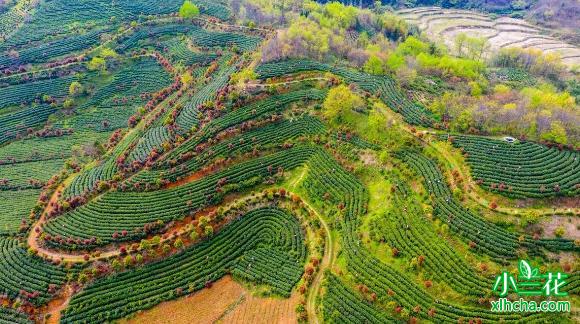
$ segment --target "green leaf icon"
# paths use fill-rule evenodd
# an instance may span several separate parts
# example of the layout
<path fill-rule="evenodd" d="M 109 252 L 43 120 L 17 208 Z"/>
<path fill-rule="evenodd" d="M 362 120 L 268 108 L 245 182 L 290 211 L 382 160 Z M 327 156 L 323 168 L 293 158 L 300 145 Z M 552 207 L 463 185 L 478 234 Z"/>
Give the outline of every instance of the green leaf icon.
<path fill-rule="evenodd" d="M 519 265 L 519 269 L 520 275 L 528 279 L 531 279 L 532 275 L 532 270 L 530 265 L 524 260 L 520 260 Z"/>

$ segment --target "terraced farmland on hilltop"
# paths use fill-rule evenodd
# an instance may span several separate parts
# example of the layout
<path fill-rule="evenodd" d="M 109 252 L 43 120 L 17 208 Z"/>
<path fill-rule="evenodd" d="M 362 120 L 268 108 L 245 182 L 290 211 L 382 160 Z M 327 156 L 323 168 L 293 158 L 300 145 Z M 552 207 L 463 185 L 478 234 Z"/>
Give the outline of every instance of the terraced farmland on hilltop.
<path fill-rule="evenodd" d="M 509 47 L 532 48 L 539 49 L 545 53 L 558 53 L 564 62 L 570 66 L 580 65 L 580 48 L 574 45 L 558 39 L 550 35 L 549 31 L 532 25 L 521 19 L 501 17 L 495 19 L 488 15 L 460 9 L 444 9 L 437 7 L 419 7 L 411 9 L 405 9 L 397 11 L 405 20 L 416 25 L 435 39 L 442 39 L 448 46 L 453 47 L 455 38 L 459 33 L 464 33 L 474 37 L 483 37 L 487 39 L 493 51 Z"/>

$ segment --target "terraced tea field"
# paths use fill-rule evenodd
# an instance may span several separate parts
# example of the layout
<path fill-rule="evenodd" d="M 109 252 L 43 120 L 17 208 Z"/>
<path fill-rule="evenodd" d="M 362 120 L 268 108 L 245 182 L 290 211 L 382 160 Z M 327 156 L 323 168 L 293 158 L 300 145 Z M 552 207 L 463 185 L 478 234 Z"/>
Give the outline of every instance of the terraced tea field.
<path fill-rule="evenodd" d="M 466 153 L 468 162 L 473 168 L 473 178 L 478 180 L 486 189 L 499 192 L 507 196 L 519 197 L 574 196 L 578 194 L 580 179 L 580 156 L 578 152 L 567 150 L 561 151 L 556 148 L 549 149 L 544 146 L 529 142 L 508 143 L 503 140 L 471 136 L 451 136 L 452 145 L 460 148 Z"/>
<path fill-rule="evenodd" d="M 267 50 L 290 50 L 289 46 L 271 49 L 276 37 L 301 35 L 306 31 L 286 28 L 287 19 L 299 21 L 307 31 L 313 22 L 323 30 L 292 42 L 315 41 L 329 31 L 328 23 L 339 31 L 328 45 L 328 51 L 347 51 L 339 42 L 347 29 L 352 41 L 365 41 L 359 28 L 371 28 L 367 15 L 383 22 L 369 41 L 397 46 L 390 40 L 383 14 L 340 5 L 294 4 L 287 17 L 263 12 L 264 3 L 219 1 L 85 0 L 48 0 L 44 1 L 13 1 L 0 15 L 0 27 L 13 29 L 0 35 L 0 323 L 418 323 L 574 323 L 577 312 L 579 274 L 576 260 L 580 247 L 572 217 L 578 217 L 576 205 L 558 219 L 551 216 L 563 205 L 577 203 L 580 169 L 577 150 L 571 145 L 547 146 L 532 142 L 507 143 L 494 137 L 459 134 L 444 136 L 449 130 L 448 117 L 407 95 L 403 76 L 323 55 L 289 55 L 276 60 L 264 60 Z M 499 296 L 493 285 L 498 275 L 523 269 L 519 260 L 529 260 L 535 270 L 565 275 L 572 312 L 495 312 L 490 306 Z M 367 51 L 388 50 L 374 43 Z M 491 196 L 495 207 L 480 204 Z M 420 9 L 405 13 L 422 18 Z M 482 25 L 489 19 L 473 13 Z M 313 7 L 325 9 L 306 16 Z M 425 27 L 438 28 L 435 19 Z M 553 221 L 546 230 L 540 224 Z M 468 187 L 473 181 L 483 188 Z"/>

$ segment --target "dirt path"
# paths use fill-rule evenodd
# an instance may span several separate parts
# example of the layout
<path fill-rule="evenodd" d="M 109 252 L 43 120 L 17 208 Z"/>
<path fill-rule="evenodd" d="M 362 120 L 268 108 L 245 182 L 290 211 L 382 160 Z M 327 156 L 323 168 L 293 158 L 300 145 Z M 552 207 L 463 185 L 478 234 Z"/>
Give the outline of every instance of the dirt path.
<path fill-rule="evenodd" d="M 85 262 L 83 256 L 78 254 L 69 254 L 59 251 L 55 251 L 47 249 L 39 245 L 38 241 L 39 237 L 37 231 L 41 232 L 42 227 L 47 221 L 46 215 L 52 211 L 53 209 L 52 205 L 58 201 L 59 196 L 63 191 L 65 187 L 66 179 L 63 184 L 59 185 L 51 197 L 45 209 L 38 220 L 29 232 L 27 239 L 28 246 L 37 251 L 39 256 L 52 258 L 54 260 L 61 260 L 67 262 L 78 263 Z M 101 253 L 101 258 L 105 258 L 115 254 L 116 251 Z"/>
<path fill-rule="evenodd" d="M 305 177 L 308 172 L 308 167 L 309 166 L 305 165 L 300 175 L 296 180 L 291 183 L 290 188 L 291 190 L 295 190 L 297 186 L 302 180 Z"/>
<path fill-rule="evenodd" d="M 49 200 L 47 205 L 37 222 L 33 226 L 29 232 L 27 239 L 27 243 L 29 247 L 37 251 L 40 256 L 46 256 L 57 259 L 60 258 L 60 253 L 46 250 L 38 244 L 38 240 L 39 236 L 36 231 L 41 232 L 42 226 L 46 221 L 46 215 L 52 211 L 53 209 L 52 205 L 57 203 L 59 196 L 63 191 L 65 187 L 64 182 L 59 185 Z"/>
<path fill-rule="evenodd" d="M 162 188 L 165 189 L 169 189 L 181 186 L 187 184 L 191 182 L 196 181 L 213 172 L 209 170 L 208 171 L 200 170 L 173 182 L 168 183 L 167 185 Z"/>
<path fill-rule="evenodd" d="M 313 323 L 319 323 L 320 315 L 317 311 L 316 306 L 316 301 L 321 289 L 321 285 L 325 270 L 331 268 L 336 260 L 336 247 L 329 228 L 325 220 L 309 203 L 304 200 L 302 201 L 309 209 L 313 211 L 320 221 L 325 231 L 325 243 L 324 256 L 320 265 L 320 267 L 316 275 L 311 284 L 307 298 L 306 307 L 309 321 Z"/>
<path fill-rule="evenodd" d="M 254 82 L 250 83 L 246 83 L 244 86 L 247 88 L 251 88 L 252 87 L 256 88 L 260 87 L 262 88 L 278 86 L 285 85 L 293 84 L 310 81 L 327 81 L 331 79 L 324 77 L 311 77 L 313 78 L 308 78 L 295 80 L 287 81 L 272 83 L 258 83 Z"/>
<path fill-rule="evenodd" d="M 306 309 L 308 316 L 309 322 L 318 324 L 321 320 L 316 308 L 316 301 L 321 289 L 322 282 L 325 270 L 331 268 L 336 260 L 336 255 L 337 247 L 335 246 L 336 242 L 334 241 L 329 227 L 323 217 L 319 214 L 317 210 L 310 205 L 306 200 L 302 199 L 302 201 L 307 207 L 310 210 L 315 214 L 323 226 L 325 234 L 325 242 L 324 255 L 317 273 L 310 286 L 306 302 Z M 291 189 L 294 190 L 306 175 L 309 167 L 305 166 L 301 174 L 291 185 Z"/>
<path fill-rule="evenodd" d="M 45 323 L 48 324 L 56 324 L 60 323 L 61 316 L 61 312 L 67 307 L 73 294 L 73 290 L 70 285 L 66 285 L 63 289 L 62 294 L 57 298 L 52 300 L 48 303 L 47 310 L 45 314 L 48 318 Z"/>
<path fill-rule="evenodd" d="M 195 17 L 193 19 L 201 21 L 206 22 L 213 25 L 225 27 L 234 29 L 243 30 L 257 30 L 262 31 L 268 33 L 272 33 L 273 31 L 274 30 L 259 27 L 255 26 L 254 27 L 239 25 L 228 24 L 223 22 L 213 20 L 218 18 Z"/>

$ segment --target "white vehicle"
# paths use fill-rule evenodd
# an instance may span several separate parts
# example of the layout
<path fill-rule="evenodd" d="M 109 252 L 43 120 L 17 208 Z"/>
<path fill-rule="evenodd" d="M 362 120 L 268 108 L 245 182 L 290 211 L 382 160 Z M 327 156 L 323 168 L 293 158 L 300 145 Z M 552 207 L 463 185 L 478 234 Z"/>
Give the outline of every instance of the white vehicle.
<path fill-rule="evenodd" d="M 516 142 L 516 139 L 512 137 L 507 136 L 503 138 L 503 140 L 509 143 L 513 143 Z"/>

